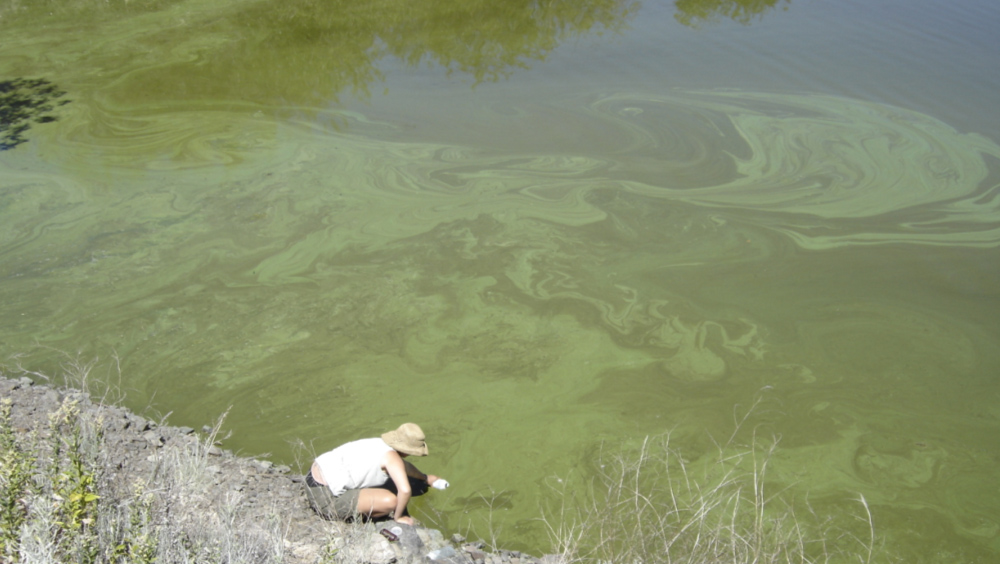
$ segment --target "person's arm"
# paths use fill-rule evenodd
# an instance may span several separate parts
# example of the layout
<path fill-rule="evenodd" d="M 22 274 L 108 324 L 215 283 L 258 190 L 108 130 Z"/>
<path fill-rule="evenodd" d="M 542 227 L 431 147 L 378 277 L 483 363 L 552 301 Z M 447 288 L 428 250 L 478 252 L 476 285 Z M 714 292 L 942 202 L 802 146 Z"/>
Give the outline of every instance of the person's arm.
<path fill-rule="evenodd" d="M 411 463 L 403 458 L 403 463 L 405 467 L 407 476 L 422 481 L 429 481 L 429 475 L 425 474 L 418 469 Z"/>
<path fill-rule="evenodd" d="M 408 476 L 417 480 L 424 481 L 431 487 L 439 478 L 439 476 L 423 473 L 407 460 L 404 459 L 403 462 Z"/>
<path fill-rule="evenodd" d="M 412 518 L 404 516 L 405 510 L 412 493 L 411 489 L 407 476 L 407 468 L 402 458 L 396 451 L 393 450 L 386 453 L 385 460 L 385 471 L 393 481 L 397 489 L 396 500 L 396 507 L 393 514 L 393 517 L 396 521 L 413 525 Z"/>

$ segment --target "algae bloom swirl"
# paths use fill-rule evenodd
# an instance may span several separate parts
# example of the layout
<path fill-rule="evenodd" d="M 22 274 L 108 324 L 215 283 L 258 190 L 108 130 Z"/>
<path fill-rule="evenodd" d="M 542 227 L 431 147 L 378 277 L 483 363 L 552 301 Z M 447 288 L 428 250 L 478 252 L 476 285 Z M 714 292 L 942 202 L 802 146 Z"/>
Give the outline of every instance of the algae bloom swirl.
<path fill-rule="evenodd" d="M 986 159 L 995 162 L 1000 155 L 1000 146 L 976 134 L 962 134 L 930 116 L 894 107 L 828 96 L 774 96 L 747 93 L 709 96 L 688 102 L 702 111 L 725 113 L 749 152 L 733 155 L 736 177 L 716 186 L 670 191 L 674 196 L 701 205 L 745 208 L 784 215 L 773 222 L 803 247 L 817 249 L 848 244 L 891 242 L 955 245 L 992 246 L 1000 245 L 1000 186 Z M 835 228 L 826 220 L 844 220 Z M 812 222 L 796 218 L 812 215 Z M 611 108 L 617 99 L 606 101 Z"/>
<path fill-rule="evenodd" d="M 606 149 L 572 159 L 536 156 L 531 165 L 521 165 L 519 177 L 530 168 L 538 171 L 540 185 L 571 177 L 605 187 L 609 181 L 633 193 L 721 210 L 738 210 L 751 216 L 753 222 L 785 233 L 803 248 L 814 250 L 860 244 L 895 243 L 989 247 L 1000 245 L 1000 179 L 997 174 L 1000 145 L 974 133 L 963 133 L 927 115 L 891 106 L 831 96 L 766 94 L 741 92 L 684 92 L 658 96 L 613 95 L 584 104 L 583 115 L 601 122 Z"/>

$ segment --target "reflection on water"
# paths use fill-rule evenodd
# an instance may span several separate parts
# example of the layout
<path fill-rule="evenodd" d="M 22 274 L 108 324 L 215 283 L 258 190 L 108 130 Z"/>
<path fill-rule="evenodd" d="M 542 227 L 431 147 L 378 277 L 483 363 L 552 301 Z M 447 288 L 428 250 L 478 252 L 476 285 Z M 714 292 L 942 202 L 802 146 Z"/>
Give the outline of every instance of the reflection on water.
<path fill-rule="evenodd" d="M 617 93 L 479 97 L 463 120 L 438 121 L 453 110 L 447 99 L 401 118 L 330 106 L 342 89 L 365 89 L 381 72 L 374 62 L 389 54 L 416 66 L 429 61 L 486 82 L 539 58 L 573 34 L 619 26 L 634 10 L 628 3 L 544 4 L 529 18 L 528 4 L 418 4 L 344 5 L 337 16 L 317 3 L 163 3 L 122 20 L 85 10 L 104 33 L 83 37 L 66 28 L 38 38 L 30 33 L 30 7 L 11 23 L 17 41 L 0 58 L 5 73 L 46 65 L 75 101 L 57 110 L 59 120 L 32 130 L 32 141 L 0 155 L 0 343 L 5 355 L 29 351 L 33 369 L 54 370 L 60 359 L 51 349 L 120 355 L 130 404 L 139 408 L 153 402 L 180 424 L 201 425 L 232 404 L 233 446 L 295 462 L 286 440 L 305 439 L 317 452 L 409 419 L 422 423 L 434 447 L 425 469 L 448 477 L 453 487 L 418 506 L 423 517 L 454 531 L 481 523 L 490 504 L 509 544 L 538 550 L 546 541 L 535 517 L 551 477 L 587 471 L 595 448 L 669 430 L 693 458 L 717 451 L 705 436 L 726 437 L 754 398 L 763 398 L 744 429 L 783 436 L 771 476 L 823 512 L 863 493 L 891 550 L 903 555 L 946 554 L 968 561 L 991 556 L 999 529 L 995 434 L 1000 418 L 996 372 L 997 249 L 1000 245 L 1000 145 L 919 112 L 840 96 L 615 88 Z"/>
<path fill-rule="evenodd" d="M 546 57 L 559 43 L 586 34 L 620 30 L 639 5 L 633 0 L 604 0 L 536 2 L 528 0 L 504 1 L 403 1 L 365 3 L 343 0 L 239 1 L 219 0 L 194 4 L 183 2 L 84 2 L 13 3 L 0 8 L 0 17 L 7 20 L 7 33 L 17 33 L 19 28 L 39 21 L 52 28 L 71 26 L 82 29 L 72 40 L 84 67 L 99 66 L 104 73 L 115 73 L 119 80 L 107 94 L 117 105 L 154 104 L 174 106 L 189 101 L 216 100 L 228 106 L 233 100 L 290 107 L 327 106 L 344 92 L 367 96 L 371 85 L 384 77 L 378 66 L 382 59 L 394 58 L 415 66 L 434 64 L 472 77 L 475 83 L 496 80 Z M 31 38 L 36 44 L 65 38 L 54 34 L 46 38 Z M 132 50 L 121 49 L 123 42 L 133 42 Z M 64 51 L 53 44 L 50 49 Z"/>
<path fill-rule="evenodd" d="M 768 12 L 779 6 L 787 10 L 791 0 L 676 0 L 674 4 L 677 11 L 675 18 L 681 23 L 687 26 L 696 27 L 703 23 L 713 23 L 724 17 L 746 25 L 761 18 Z"/>
<path fill-rule="evenodd" d="M 0 81 L 0 151 L 11 149 L 26 141 L 24 134 L 30 127 L 32 122 L 41 123 L 48 123 L 56 120 L 50 113 L 54 107 L 54 101 L 64 95 L 56 86 L 44 79 L 20 79 Z M 62 105 L 69 102 L 64 100 L 58 103 Z"/>

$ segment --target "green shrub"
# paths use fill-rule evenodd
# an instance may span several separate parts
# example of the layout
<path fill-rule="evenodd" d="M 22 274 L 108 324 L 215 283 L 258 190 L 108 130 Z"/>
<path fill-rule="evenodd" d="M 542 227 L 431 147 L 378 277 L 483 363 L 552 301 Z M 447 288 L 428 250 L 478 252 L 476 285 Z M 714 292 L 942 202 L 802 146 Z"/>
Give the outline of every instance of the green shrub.
<path fill-rule="evenodd" d="M 22 449 L 17 440 L 10 420 L 11 402 L 8 397 L 0 401 L 0 560 L 7 562 L 17 562 L 20 544 L 20 533 L 29 516 L 30 500 L 38 494 L 38 490 L 32 478 L 35 472 L 36 460 L 31 450 Z"/>

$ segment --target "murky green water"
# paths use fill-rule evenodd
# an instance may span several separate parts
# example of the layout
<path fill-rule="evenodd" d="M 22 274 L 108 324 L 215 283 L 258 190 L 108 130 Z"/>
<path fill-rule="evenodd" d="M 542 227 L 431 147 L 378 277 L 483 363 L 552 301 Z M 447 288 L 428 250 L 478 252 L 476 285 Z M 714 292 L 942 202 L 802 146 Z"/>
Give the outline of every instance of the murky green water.
<path fill-rule="evenodd" d="M 782 436 L 770 476 L 823 511 L 864 494 L 889 551 L 911 562 L 988 562 L 1000 555 L 1000 350 L 1000 124 L 993 99 L 997 80 L 981 71 L 1000 51 L 990 31 L 1000 19 L 997 7 L 967 0 L 943 13 L 926 4 L 552 2 L 116 2 L 0 2 L 0 79 L 45 78 L 67 93 L 47 113 L 57 121 L 31 125 L 20 144 L 0 153 L 0 348 L 34 370 L 57 372 L 61 350 L 104 359 L 94 374 L 105 375 L 116 352 L 131 407 L 153 406 L 179 425 L 209 423 L 230 405 L 231 446 L 298 464 L 290 441 L 301 439 L 318 451 L 413 420 L 429 432 L 432 455 L 422 466 L 451 480 L 454 487 L 418 504 L 420 516 L 452 531 L 483 525 L 484 496 L 495 499 L 506 545 L 543 550 L 544 532 L 535 520 L 549 478 L 583 470 L 595 448 L 670 430 L 692 459 L 713 451 L 708 436 L 728 438 L 735 417 L 761 398 L 746 428 Z"/>

